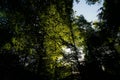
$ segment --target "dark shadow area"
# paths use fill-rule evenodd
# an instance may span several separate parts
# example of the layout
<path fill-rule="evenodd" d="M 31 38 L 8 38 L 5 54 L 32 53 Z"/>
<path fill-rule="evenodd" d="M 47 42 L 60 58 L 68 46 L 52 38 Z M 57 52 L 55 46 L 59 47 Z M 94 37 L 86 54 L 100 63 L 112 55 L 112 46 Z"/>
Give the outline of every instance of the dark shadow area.
<path fill-rule="evenodd" d="M 26 70 L 25 67 L 24 67 L 19 63 L 19 59 L 18 55 L 12 54 L 11 52 L 5 51 L 1 53 L 0 56 L 0 79 L 3 80 L 40 80 L 39 76 L 37 75 L 33 72 Z"/>

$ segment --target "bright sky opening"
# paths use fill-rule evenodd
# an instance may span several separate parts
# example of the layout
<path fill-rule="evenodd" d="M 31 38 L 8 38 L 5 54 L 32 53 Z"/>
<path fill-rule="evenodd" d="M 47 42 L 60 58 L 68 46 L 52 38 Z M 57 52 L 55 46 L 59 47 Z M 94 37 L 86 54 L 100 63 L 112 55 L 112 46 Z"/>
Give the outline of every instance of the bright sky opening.
<path fill-rule="evenodd" d="M 91 22 L 92 21 L 98 20 L 98 17 L 97 16 L 99 12 L 99 8 L 103 7 L 102 6 L 103 1 L 102 3 L 97 3 L 93 5 L 89 5 L 85 3 L 87 2 L 84 0 L 80 0 L 80 2 L 78 3 L 74 2 L 73 5 L 73 10 L 76 11 L 75 16 L 78 16 L 83 15 L 87 21 Z"/>

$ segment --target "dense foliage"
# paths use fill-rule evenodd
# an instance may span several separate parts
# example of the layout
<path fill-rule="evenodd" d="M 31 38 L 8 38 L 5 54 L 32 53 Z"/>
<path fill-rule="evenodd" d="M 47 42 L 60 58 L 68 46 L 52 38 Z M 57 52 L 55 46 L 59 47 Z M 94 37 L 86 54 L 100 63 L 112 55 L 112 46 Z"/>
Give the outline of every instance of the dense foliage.
<path fill-rule="evenodd" d="M 0 79 L 3 80 L 90 80 L 120 80 L 120 68 L 119 70 L 120 64 L 120 26 L 119 21 L 120 17 L 119 13 L 120 1 L 118 0 L 104 0 L 103 7 L 100 8 L 101 12 L 99 14 L 99 18 L 100 18 L 98 22 L 88 22 L 82 15 L 75 17 L 72 9 L 73 5 L 73 0 L 0 0 Z M 90 5 L 94 4 L 97 2 L 101 2 L 101 0 L 86 0 L 86 3 Z M 81 0 L 76 0 L 77 3 Z"/>

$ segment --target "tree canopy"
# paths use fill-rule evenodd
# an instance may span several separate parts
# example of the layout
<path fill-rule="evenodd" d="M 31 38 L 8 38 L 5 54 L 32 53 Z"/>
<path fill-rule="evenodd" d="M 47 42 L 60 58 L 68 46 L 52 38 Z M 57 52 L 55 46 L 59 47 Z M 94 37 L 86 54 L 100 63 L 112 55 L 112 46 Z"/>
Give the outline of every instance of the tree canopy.
<path fill-rule="evenodd" d="M 119 21 L 120 17 L 119 13 L 120 1 L 118 0 L 104 0 L 103 7 L 100 8 L 101 12 L 99 14 L 99 21 L 95 22 L 89 22 L 85 19 L 83 15 L 78 16 L 74 16 L 74 12 L 72 8 L 73 6 L 73 0 L 0 0 L 0 74 L 1 80 L 40 80 L 79 80 L 119 80 L 120 78 L 120 68 L 119 70 L 120 64 L 120 26 Z M 99 3 L 103 0 L 86 0 L 87 5 L 92 5 L 96 3 Z M 74 1 L 78 2 L 81 0 L 76 0 Z"/>

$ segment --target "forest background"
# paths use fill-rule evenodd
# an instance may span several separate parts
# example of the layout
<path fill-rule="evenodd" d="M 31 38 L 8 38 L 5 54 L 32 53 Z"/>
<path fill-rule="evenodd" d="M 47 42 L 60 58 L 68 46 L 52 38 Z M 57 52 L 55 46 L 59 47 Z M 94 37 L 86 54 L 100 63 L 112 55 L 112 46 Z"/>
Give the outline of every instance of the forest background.
<path fill-rule="evenodd" d="M 98 10 L 102 10 L 98 13 L 99 20 L 95 22 L 89 22 L 81 15 L 76 17 L 74 12 L 72 8 L 73 8 L 73 0 L 0 0 L 0 76 L 1 80 L 59 80 L 115 80 L 119 80 L 120 78 L 120 21 L 120 14 L 119 10 L 120 6 L 120 0 L 103 0 L 103 6 Z M 102 1 L 100 0 L 85 0 L 87 5 L 93 5 Z M 74 1 L 78 2 L 81 0 L 76 0 Z"/>

